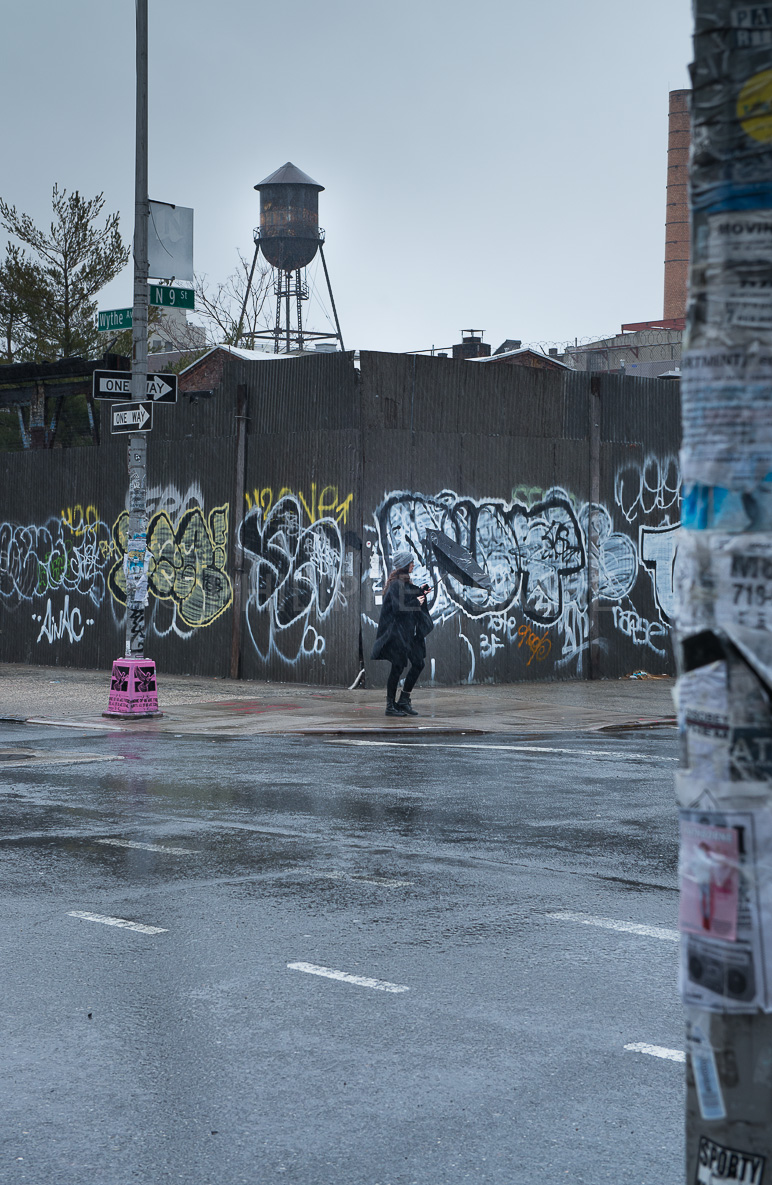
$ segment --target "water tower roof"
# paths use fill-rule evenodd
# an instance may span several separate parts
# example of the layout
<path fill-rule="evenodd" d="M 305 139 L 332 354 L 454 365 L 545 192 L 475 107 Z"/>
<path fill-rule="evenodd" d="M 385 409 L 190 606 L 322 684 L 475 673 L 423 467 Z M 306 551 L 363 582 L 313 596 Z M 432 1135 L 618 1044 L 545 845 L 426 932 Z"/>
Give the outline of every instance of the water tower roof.
<path fill-rule="evenodd" d="M 325 188 L 315 181 L 289 161 L 282 166 L 263 180 L 254 186 L 255 190 L 260 190 L 262 186 L 294 184 L 314 187 L 321 192 Z"/>

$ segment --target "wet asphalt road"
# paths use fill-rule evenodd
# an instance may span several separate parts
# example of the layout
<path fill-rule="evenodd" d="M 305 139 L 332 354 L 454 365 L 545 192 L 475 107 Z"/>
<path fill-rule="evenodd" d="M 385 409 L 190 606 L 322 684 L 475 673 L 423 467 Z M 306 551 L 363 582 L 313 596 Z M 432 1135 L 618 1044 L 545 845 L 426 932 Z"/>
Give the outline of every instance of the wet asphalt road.
<path fill-rule="evenodd" d="M 111 762 L 48 764 L 33 756 L 0 770 L 0 959 L 2 966 L 0 1181 L 33 1185 L 117 1185 L 184 1181 L 189 1185 L 291 1182 L 301 1185 L 514 1185 L 552 1182 L 676 1185 L 682 1181 L 682 1064 L 624 1049 L 635 1041 L 683 1050 L 681 1011 L 675 988 L 676 832 L 672 785 L 676 751 L 675 731 L 517 738 L 438 738 L 379 745 L 304 738 L 213 740 L 0 725 L 0 753 L 24 746 L 40 753 L 121 758 Z M 72 915 L 71 910 L 160 928 L 150 934 Z M 373 987 L 307 972 L 294 962 L 377 981 Z M 666 928 L 646 935 L 605 928 L 595 918 Z"/>

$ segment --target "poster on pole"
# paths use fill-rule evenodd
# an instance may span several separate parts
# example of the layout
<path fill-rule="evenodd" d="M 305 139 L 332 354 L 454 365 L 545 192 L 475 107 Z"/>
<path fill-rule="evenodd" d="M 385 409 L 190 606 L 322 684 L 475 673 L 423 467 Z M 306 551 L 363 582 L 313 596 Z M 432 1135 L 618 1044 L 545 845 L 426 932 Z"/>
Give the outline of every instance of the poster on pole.
<path fill-rule="evenodd" d="M 148 276 L 154 279 L 178 280 L 192 283 L 194 279 L 193 262 L 193 209 L 163 202 L 150 201 L 148 233 Z"/>
<path fill-rule="evenodd" d="M 770 956 L 772 947 L 769 919 L 770 878 L 767 861 L 772 835 L 770 814 L 765 810 L 681 811 L 680 900 L 679 926 L 681 933 L 680 988 L 685 1004 L 725 1013 L 751 1013 L 761 1009 L 772 1012 Z M 739 783 L 732 783 L 736 793 Z"/>

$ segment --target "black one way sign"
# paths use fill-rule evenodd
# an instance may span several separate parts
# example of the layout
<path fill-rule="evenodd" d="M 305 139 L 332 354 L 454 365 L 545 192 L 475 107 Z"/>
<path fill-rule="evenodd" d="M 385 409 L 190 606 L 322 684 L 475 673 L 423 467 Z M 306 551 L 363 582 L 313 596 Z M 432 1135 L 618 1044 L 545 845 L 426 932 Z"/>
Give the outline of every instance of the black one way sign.
<path fill-rule="evenodd" d="M 131 373 L 120 371 L 96 370 L 93 373 L 93 398 L 98 399 L 132 398 Z M 177 403 L 177 375 L 147 373 L 146 399 L 153 402 L 170 403 Z"/>
<path fill-rule="evenodd" d="M 149 402 L 133 402 L 125 404 L 115 404 L 110 408 L 111 414 L 111 429 L 112 433 L 146 432 L 151 430 L 153 425 L 153 404 Z"/>

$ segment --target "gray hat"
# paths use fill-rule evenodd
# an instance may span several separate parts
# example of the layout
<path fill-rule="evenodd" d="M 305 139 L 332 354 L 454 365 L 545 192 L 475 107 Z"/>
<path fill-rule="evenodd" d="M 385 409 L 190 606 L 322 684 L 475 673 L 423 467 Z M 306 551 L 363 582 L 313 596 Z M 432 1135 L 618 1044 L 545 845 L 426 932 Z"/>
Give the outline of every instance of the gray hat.
<path fill-rule="evenodd" d="M 408 568 L 410 564 L 414 562 L 415 557 L 410 550 L 405 549 L 394 552 L 392 559 L 392 570 Z"/>

